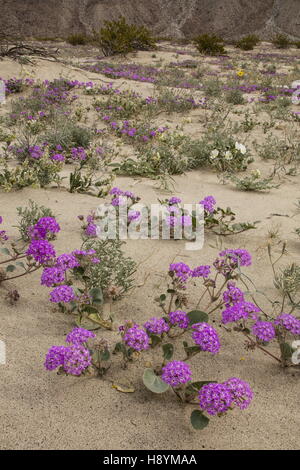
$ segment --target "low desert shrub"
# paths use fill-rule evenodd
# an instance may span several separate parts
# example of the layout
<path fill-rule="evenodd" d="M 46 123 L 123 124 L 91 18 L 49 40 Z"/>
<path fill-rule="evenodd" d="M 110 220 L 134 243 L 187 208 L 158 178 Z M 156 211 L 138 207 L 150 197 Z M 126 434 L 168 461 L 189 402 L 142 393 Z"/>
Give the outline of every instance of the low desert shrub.
<path fill-rule="evenodd" d="M 133 288 L 134 276 L 136 269 L 136 264 L 132 258 L 126 256 L 122 249 L 124 242 L 117 240 L 86 239 L 82 246 L 82 250 L 93 250 L 97 258 L 101 259 L 101 263 L 95 264 L 90 264 L 87 268 L 85 274 L 88 278 L 87 284 L 90 289 L 101 286 L 103 294 L 104 300 L 116 300 Z"/>
<path fill-rule="evenodd" d="M 126 54 L 138 50 L 148 50 L 155 49 L 156 47 L 154 39 L 151 35 L 150 31 L 144 26 L 139 26 L 132 24 L 127 24 L 125 18 L 121 17 L 119 20 L 113 21 L 105 21 L 103 26 L 100 30 L 99 34 L 95 34 L 95 39 L 105 56 L 109 56 L 117 54 Z"/>
<path fill-rule="evenodd" d="M 251 50 L 253 50 L 254 46 L 256 46 L 260 41 L 260 39 L 255 35 L 249 35 L 243 37 L 236 43 L 236 47 L 246 51 Z"/>
<path fill-rule="evenodd" d="M 215 35 L 203 34 L 196 37 L 193 42 L 198 51 L 203 54 L 213 56 L 218 55 L 222 55 L 226 54 L 226 52 L 224 48 L 224 43 L 223 39 Z"/>
<path fill-rule="evenodd" d="M 225 96 L 226 102 L 231 104 L 236 105 L 244 104 L 245 101 L 243 95 L 242 91 L 236 88 L 233 88 L 227 92 Z"/>
<path fill-rule="evenodd" d="M 39 219 L 46 217 L 56 218 L 53 213 L 52 210 L 42 205 L 40 206 L 35 202 L 30 199 L 27 207 L 17 207 L 17 212 L 19 219 L 17 227 L 23 241 L 27 242 L 31 239 L 30 234 L 30 228 L 37 224 Z M 54 238 L 55 234 L 49 232 L 50 239 Z"/>
<path fill-rule="evenodd" d="M 66 40 L 67 42 L 68 43 L 74 46 L 79 45 L 85 45 L 89 43 L 90 42 L 90 38 L 88 38 L 85 34 L 81 33 L 75 33 L 73 34 L 68 36 Z"/>
<path fill-rule="evenodd" d="M 277 48 L 281 49 L 285 49 L 289 47 L 291 43 L 289 39 L 286 35 L 282 34 L 277 34 L 272 40 L 272 44 Z"/>

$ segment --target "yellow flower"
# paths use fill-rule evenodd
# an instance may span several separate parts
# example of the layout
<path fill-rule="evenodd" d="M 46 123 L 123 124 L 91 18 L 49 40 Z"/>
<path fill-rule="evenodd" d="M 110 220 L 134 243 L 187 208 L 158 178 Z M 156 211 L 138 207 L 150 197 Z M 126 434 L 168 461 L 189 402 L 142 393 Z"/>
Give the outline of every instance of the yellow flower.
<path fill-rule="evenodd" d="M 243 77 L 245 73 L 244 70 L 240 69 L 236 72 L 236 75 L 239 77 Z"/>

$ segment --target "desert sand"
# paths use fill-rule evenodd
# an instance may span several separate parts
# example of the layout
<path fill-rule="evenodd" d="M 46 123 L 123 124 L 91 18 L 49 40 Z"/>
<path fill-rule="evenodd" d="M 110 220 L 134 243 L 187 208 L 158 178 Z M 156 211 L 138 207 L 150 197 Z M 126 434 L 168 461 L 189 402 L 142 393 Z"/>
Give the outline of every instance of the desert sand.
<path fill-rule="evenodd" d="M 230 334 L 221 328 L 217 316 L 213 322 L 221 337 L 222 347 L 220 354 L 215 356 L 205 353 L 190 360 L 193 373 L 202 380 L 214 379 L 221 381 L 234 375 L 250 382 L 255 397 L 246 411 L 235 410 L 224 417 L 212 419 L 210 425 L 201 432 L 192 429 L 189 422 L 191 406 L 179 404 L 171 391 L 158 397 L 146 390 L 141 380 L 143 359 L 138 366 L 123 371 L 115 361 L 104 380 L 93 378 L 62 377 L 44 370 L 43 363 L 46 352 L 51 345 L 63 344 L 65 336 L 73 326 L 72 319 L 58 311 L 48 300 L 48 289 L 40 285 L 40 272 L 18 279 L 17 287 L 21 297 L 17 305 L 11 306 L 4 301 L 5 287 L 0 288 L 1 312 L 0 338 L 7 346 L 7 364 L 0 366 L 0 411 L 2 427 L 0 449 L 254 449 L 299 449 L 300 414 L 299 409 L 299 368 L 283 369 L 264 354 L 245 350 L 243 337 L 235 333 Z M 159 315 L 159 309 L 153 300 L 166 284 L 168 264 L 175 260 L 185 262 L 192 266 L 211 263 L 221 246 L 228 248 L 245 248 L 253 255 L 253 264 L 247 271 L 261 291 L 273 295 L 275 291 L 266 251 L 270 228 L 278 227 L 281 239 L 288 241 L 288 252 L 283 263 L 299 262 L 299 237 L 292 232 L 300 225 L 294 202 L 300 197 L 300 175 L 286 177 L 280 187 L 264 193 L 238 191 L 232 184 L 222 185 L 213 171 L 195 170 L 184 175 L 174 176 L 175 194 L 187 203 L 197 201 L 207 195 L 213 195 L 222 207 L 230 206 L 236 212 L 238 221 L 260 221 L 256 229 L 220 240 L 210 234 L 206 235 L 204 247 L 200 252 L 186 251 L 183 241 L 163 240 L 127 241 L 124 249 L 138 264 L 134 290 L 113 305 L 116 325 L 113 331 L 97 330 L 97 337 L 104 337 L 111 343 L 118 338 L 118 326 L 128 318 L 142 324 L 150 316 Z M 52 209 L 63 229 L 54 243 L 58 253 L 79 248 L 81 244 L 81 234 L 77 216 L 96 208 L 104 200 L 83 194 L 71 194 L 63 188 L 36 189 L 26 188 L 21 191 L 6 193 L 0 191 L 0 213 L 4 221 L 2 228 L 17 239 L 16 208 L 25 205 L 31 199 Z M 68 64 L 37 60 L 34 66 L 24 66 L 9 60 L 0 61 L 0 74 L 1 78 L 21 77 L 25 71 L 36 79 L 52 79 L 61 76 L 85 81 L 100 79 L 142 93 L 145 97 L 151 94 L 153 85 L 127 80 L 115 80 L 77 68 L 78 54 L 70 55 Z M 116 177 L 115 185 L 141 196 L 146 203 L 156 203 L 158 197 L 166 197 L 165 193 L 155 187 L 155 181 L 145 178 Z M 184 124 L 184 132 L 194 137 L 202 133 L 201 110 L 195 110 L 190 113 L 158 116 L 158 125 L 166 123 L 172 128 L 190 116 L 192 122 Z M 151 53 L 141 52 L 127 59 L 137 63 L 152 63 Z M 135 393 L 120 393 L 112 387 L 113 382 L 135 387 Z M 250 168 L 266 172 L 271 165 L 257 158 Z M 156 52 L 156 60 L 162 59 L 166 63 L 174 58 L 176 52 Z M 257 126 L 250 136 L 261 142 L 265 139 L 261 126 Z M 282 136 L 290 123 L 280 122 L 274 132 Z M 1 106 L 0 111 L 3 116 L 10 107 L 10 96 L 6 104 Z M 92 53 L 83 48 L 82 57 L 91 58 Z M 252 105 L 237 106 L 242 113 Z M 82 96 L 83 102 L 88 102 L 89 97 Z"/>

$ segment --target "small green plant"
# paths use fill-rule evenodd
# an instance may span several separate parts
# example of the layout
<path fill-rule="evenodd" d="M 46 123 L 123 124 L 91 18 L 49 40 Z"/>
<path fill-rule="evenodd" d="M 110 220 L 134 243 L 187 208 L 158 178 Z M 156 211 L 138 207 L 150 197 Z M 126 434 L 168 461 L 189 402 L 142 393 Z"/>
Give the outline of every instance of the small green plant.
<path fill-rule="evenodd" d="M 273 184 L 273 177 L 261 178 L 260 170 L 253 170 L 250 175 L 243 178 L 239 178 L 232 175 L 229 179 L 235 183 L 237 188 L 242 191 L 267 191 L 273 188 L 278 188 L 281 184 Z"/>
<path fill-rule="evenodd" d="M 59 186 L 61 182 L 61 178 L 59 174 L 61 167 L 61 162 L 54 162 L 50 160 L 49 155 L 44 154 L 39 160 L 33 163 L 29 162 L 28 160 L 15 168 L 10 168 L 5 164 L 2 169 L 0 167 L 0 188 L 7 192 L 14 190 L 19 190 L 26 187 L 43 188 L 55 182 Z"/>
<path fill-rule="evenodd" d="M 83 127 L 74 122 L 70 117 L 66 118 L 66 116 L 60 116 L 57 120 L 53 122 L 51 129 L 43 135 L 43 140 L 47 142 L 51 150 L 55 150 L 59 144 L 64 151 L 68 151 L 73 147 L 78 147 L 87 148 L 91 142 L 93 136 L 92 134 L 92 130 L 87 127 Z"/>
<path fill-rule="evenodd" d="M 256 46 L 260 41 L 260 39 L 255 35 L 249 35 L 243 37 L 236 43 L 236 47 L 246 51 L 251 50 L 253 50 L 254 46 Z"/>
<path fill-rule="evenodd" d="M 211 97 L 218 97 L 220 96 L 222 92 L 221 85 L 220 81 L 217 79 L 211 80 L 213 79 L 209 79 L 204 82 L 204 91 L 206 96 Z"/>
<path fill-rule="evenodd" d="M 291 43 L 287 36 L 283 34 L 278 34 L 273 38 L 272 42 L 275 47 L 281 49 L 285 49 L 289 47 Z"/>
<path fill-rule="evenodd" d="M 117 240 L 107 239 L 109 240 L 93 239 L 84 240 L 82 247 L 83 250 L 95 250 L 95 256 L 101 260 L 101 262 L 97 264 L 90 264 L 87 269 L 86 274 L 88 277 L 88 286 L 90 289 L 100 286 L 103 292 L 104 300 L 116 300 L 133 288 L 133 276 L 136 271 L 136 264 L 130 257 L 126 257 L 122 249 L 124 242 Z"/>
<path fill-rule="evenodd" d="M 90 41 L 90 40 L 85 34 L 79 33 L 75 33 L 73 34 L 68 36 L 66 40 L 67 42 L 68 43 L 74 46 L 79 45 L 85 45 L 89 43 Z"/>
<path fill-rule="evenodd" d="M 215 35 L 203 34 L 194 38 L 194 44 L 198 51 L 203 54 L 213 56 L 226 54 L 226 50 L 224 48 L 224 43 L 223 39 Z"/>
<path fill-rule="evenodd" d="M 245 100 L 244 99 L 243 94 L 240 89 L 234 88 L 227 92 L 225 97 L 227 102 L 231 104 L 236 105 L 244 104 Z"/>
<path fill-rule="evenodd" d="M 30 199 L 27 207 L 17 207 L 17 213 L 19 218 L 19 222 L 17 226 L 20 234 L 23 241 L 27 242 L 31 239 L 28 233 L 28 229 L 36 224 L 38 220 L 44 217 L 50 217 L 55 218 L 55 216 L 51 210 L 51 209 L 41 205 L 40 207 L 37 203 Z M 56 237 L 50 232 L 49 234 L 52 239 Z"/>
<path fill-rule="evenodd" d="M 137 26 L 133 24 L 127 24 L 125 18 L 121 17 L 119 20 L 113 21 L 105 21 L 104 24 L 99 33 L 95 35 L 95 38 L 105 56 L 109 56 L 117 54 L 126 54 L 138 50 L 148 50 L 155 49 L 156 47 L 154 39 L 151 35 L 150 31 L 144 26 Z"/>

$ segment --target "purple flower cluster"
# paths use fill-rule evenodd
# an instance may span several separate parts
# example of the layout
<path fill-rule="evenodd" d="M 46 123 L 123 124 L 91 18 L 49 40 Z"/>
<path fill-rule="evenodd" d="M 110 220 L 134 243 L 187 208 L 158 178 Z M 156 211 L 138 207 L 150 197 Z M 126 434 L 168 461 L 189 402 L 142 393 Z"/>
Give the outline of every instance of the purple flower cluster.
<path fill-rule="evenodd" d="M 201 350 L 210 352 L 213 354 L 217 354 L 220 349 L 220 341 L 218 335 L 216 331 L 212 326 L 204 322 L 193 324 L 192 329 L 195 331 L 192 333 L 192 337 L 196 345 L 198 345 Z"/>
<path fill-rule="evenodd" d="M 47 286 L 47 287 L 51 287 L 57 284 L 63 283 L 65 280 L 65 275 L 64 271 L 54 266 L 55 267 L 48 267 L 44 268 L 41 278 L 41 284 Z"/>
<path fill-rule="evenodd" d="M 246 409 L 249 405 L 253 397 L 253 393 L 248 383 L 236 377 L 232 377 L 223 383 L 228 387 L 231 392 L 232 396 L 232 404 L 242 409 Z"/>
<path fill-rule="evenodd" d="M 79 147 L 77 148 L 75 147 L 71 149 L 71 157 L 74 161 L 75 160 L 83 161 L 87 159 L 87 155 L 86 151 L 83 147 Z"/>
<path fill-rule="evenodd" d="M 188 328 L 189 324 L 189 319 L 186 312 L 179 310 L 175 310 L 177 311 L 171 312 L 169 314 L 169 320 L 171 325 L 177 325 L 179 328 L 184 329 Z"/>
<path fill-rule="evenodd" d="M 213 415 L 224 413 L 230 408 L 235 405 L 242 409 L 244 409 L 248 407 L 253 397 L 253 393 L 248 383 L 240 379 L 234 377 L 222 383 L 210 383 L 203 386 L 200 390 L 198 395 L 200 407 L 203 411 L 207 411 L 208 414 Z"/>
<path fill-rule="evenodd" d="M 65 253 L 61 255 L 56 259 L 56 267 L 64 271 L 75 268 L 80 266 L 80 264 L 78 260 L 74 254 L 72 253 L 69 254 Z"/>
<path fill-rule="evenodd" d="M 32 240 L 26 252 L 27 257 L 28 256 L 32 256 L 35 260 L 37 262 L 41 264 L 43 264 L 55 258 L 56 254 L 53 246 L 46 240 Z"/>
<path fill-rule="evenodd" d="M 90 338 L 94 338 L 97 336 L 92 332 L 83 328 L 77 327 L 76 326 L 66 337 L 66 342 L 69 343 L 76 344 L 80 344 L 84 343 Z"/>
<path fill-rule="evenodd" d="M 152 317 L 151 319 L 144 323 L 144 327 L 148 332 L 159 335 L 169 331 L 170 328 L 163 318 Z"/>
<path fill-rule="evenodd" d="M 177 204 L 181 203 L 181 199 L 175 196 L 171 197 L 168 201 L 168 204 L 171 205 Z"/>
<path fill-rule="evenodd" d="M 140 218 L 141 214 L 139 211 L 129 210 L 128 215 L 128 222 L 136 221 Z"/>
<path fill-rule="evenodd" d="M 28 148 L 28 150 L 30 157 L 37 160 L 41 158 L 43 155 L 43 149 L 39 146 L 35 145 Z"/>
<path fill-rule="evenodd" d="M 182 215 L 177 217 L 177 216 L 172 215 L 170 216 L 166 216 L 165 221 L 167 225 L 167 226 L 172 227 L 178 226 L 191 227 L 192 225 L 192 220 L 191 216 L 187 215 Z"/>
<path fill-rule="evenodd" d="M 198 395 L 200 408 L 205 411 L 211 415 L 215 415 L 221 413 L 225 413 L 230 407 L 232 403 L 232 393 L 226 385 L 222 383 L 210 383 L 203 386 L 200 390 Z"/>
<path fill-rule="evenodd" d="M 260 312 L 260 309 L 250 302 L 243 301 L 235 303 L 231 306 L 227 306 L 227 307 L 222 313 L 222 322 L 225 324 L 233 322 L 237 322 L 243 318 L 246 319 L 251 316 L 252 319 L 256 319 L 256 313 Z"/>
<path fill-rule="evenodd" d="M 60 227 L 56 220 L 52 217 L 44 217 L 39 219 L 37 223 L 32 227 L 30 229 L 32 229 L 32 238 L 41 239 L 46 239 L 48 233 L 54 234 L 59 232 L 60 231 Z M 29 231 L 30 234 L 30 230 Z"/>
<path fill-rule="evenodd" d="M 189 365 L 184 362 L 180 361 L 170 361 L 167 365 L 163 367 L 161 376 L 162 380 L 168 384 L 172 387 L 177 387 L 190 381 L 192 376 L 191 371 Z"/>
<path fill-rule="evenodd" d="M 50 294 L 50 301 L 54 303 L 59 303 L 61 302 L 68 303 L 76 299 L 74 291 L 72 287 L 67 285 L 61 285 L 56 287 L 55 287 L 53 291 Z"/>
<path fill-rule="evenodd" d="M 223 299 L 226 305 L 228 306 L 231 304 L 233 304 L 244 301 L 244 293 L 237 287 L 236 286 L 234 282 L 228 282 L 227 286 L 227 290 L 223 292 Z"/>
<path fill-rule="evenodd" d="M 204 199 L 199 202 L 199 204 L 203 205 L 205 211 L 211 214 L 212 213 L 215 211 L 214 207 L 216 203 L 216 201 L 214 197 L 212 196 L 206 196 Z"/>
<path fill-rule="evenodd" d="M 278 316 L 274 322 L 275 325 L 281 326 L 290 332 L 294 335 L 300 335 L 300 319 L 298 319 L 294 316 L 290 314 L 282 313 L 282 314 Z"/>
<path fill-rule="evenodd" d="M 0 242 L 4 242 L 8 240 L 8 235 L 7 237 L 6 231 L 2 230 L 0 232 Z M 2 224 L 3 220 L 3 219 L 0 215 L 0 225 Z"/>
<path fill-rule="evenodd" d="M 91 357 L 89 351 L 83 346 L 79 344 L 74 344 L 73 346 L 67 347 L 64 354 L 64 358 L 63 367 L 65 371 L 69 374 L 77 376 L 81 375 L 84 370 L 91 365 Z"/>
<path fill-rule="evenodd" d="M 199 277 L 208 278 L 210 274 L 211 270 L 210 266 L 208 265 L 200 265 L 192 270 L 191 277 Z"/>
<path fill-rule="evenodd" d="M 123 337 L 124 342 L 130 347 L 136 351 L 140 351 L 145 350 L 149 348 L 150 339 L 146 332 L 137 325 L 134 325 L 134 326 L 128 329 L 125 333 Z"/>
<path fill-rule="evenodd" d="M 169 268 L 169 272 L 171 276 L 176 276 L 182 283 L 186 283 L 191 274 L 191 270 L 187 264 L 180 262 L 178 263 L 174 263 L 170 264 Z"/>
<path fill-rule="evenodd" d="M 64 357 L 65 352 L 67 348 L 64 346 L 52 346 L 47 353 L 44 365 L 47 370 L 51 371 L 62 365 L 63 365 Z"/>
<path fill-rule="evenodd" d="M 85 348 L 82 344 L 90 338 L 94 338 L 95 334 L 82 328 L 75 328 L 66 336 L 66 341 L 72 345 L 68 346 L 52 346 L 48 351 L 45 361 L 44 366 L 47 370 L 52 371 L 59 367 L 63 368 L 65 372 L 72 375 L 79 376 L 86 368 L 90 366 L 92 362 L 89 350 Z"/>
<path fill-rule="evenodd" d="M 86 342 L 89 338 L 95 338 L 95 334 L 83 328 L 75 328 L 67 335 L 66 339 L 67 343 L 71 343 L 71 346 L 52 346 L 47 353 L 44 365 L 47 370 L 53 370 L 58 368 L 56 367 L 62 367 L 67 374 L 76 375 L 76 376 L 80 375 L 85 369 L 91 365 L 92 361 L 90 353 L 82 344 Z"/>
<path fill-rule="evenodd" d="M 85 233 L 88 237 L 92 237 L 93 238 L 97 236 L 97 225 L 93 223 L 88 223 L 88 224 L 85 229 Z"/>
<path fill-rule="evenodd" d="M 266 342 L 268 342 L 275 338 L 276 332 L 274 327 L 272 323 L 267 321 L 257 321 L 252 327 L 252 333 L 260 340 Z"/>
<path fill-rule="evenodd" d="M 243 249 L 227 249 L 220 252 L 219 256 L 227 258 L 229 258 L 233 266 L 250 266 L 252 262 L 252 259 L 250 254 L 247 250 Z"/>

